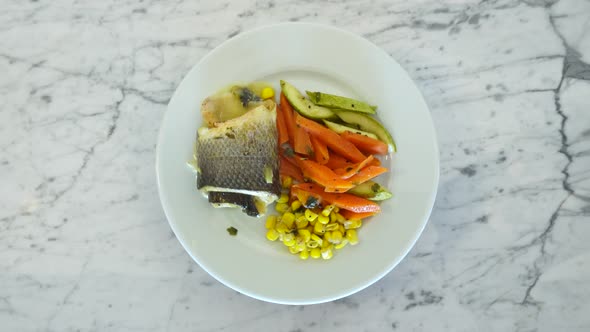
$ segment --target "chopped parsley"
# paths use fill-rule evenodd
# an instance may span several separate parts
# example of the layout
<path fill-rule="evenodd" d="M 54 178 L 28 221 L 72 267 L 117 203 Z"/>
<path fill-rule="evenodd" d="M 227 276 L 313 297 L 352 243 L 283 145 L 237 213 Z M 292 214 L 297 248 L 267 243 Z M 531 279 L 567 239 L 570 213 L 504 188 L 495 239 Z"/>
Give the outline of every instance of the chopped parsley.
<path fill-rule="evenodd" d="M 238 234 L 238 230 L 232 226 L 232 227 L 227 228 L 227 232 L 232 236 L 236 236 Z"/>

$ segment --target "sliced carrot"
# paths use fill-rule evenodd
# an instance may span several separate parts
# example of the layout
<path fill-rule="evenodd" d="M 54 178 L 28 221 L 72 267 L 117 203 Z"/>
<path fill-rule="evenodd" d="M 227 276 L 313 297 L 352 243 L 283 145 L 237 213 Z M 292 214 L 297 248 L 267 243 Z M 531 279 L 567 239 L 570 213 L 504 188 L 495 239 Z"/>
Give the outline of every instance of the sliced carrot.
<path fill-rule="evenodd" d="M 326 193 L 322 187 L 316 184 L 310 183 L 302 183 L 291 186 L 291 190 L 292 196 L 301 197 L 312 196 L 321 202 L 324 201 L 328 203 L 337 206 L 338 208 L 347 210 L 358 213 L 364 213 L 369 212 L 378 213 L 380 210 L 380 206 L 374 202 L 351 194 L 341 193 Z M 307 202 L 307 198 L 306 200 L 301 202 Z"/>
<path fill-rule="evenodd" d="M 300 169 L 295 165 L 289 161 L 288 162 L 287 158 L 281 157 L 280 162 L 280 168 L 279 173 L 283 176 L 287 175 L 300 182 L 304 182 L 304 178 Z"/>
<path fill-rule="evenodd" d="M 288 142 L 289 140 L 286 124 L 285 125 L 284 113 L 280 108 L 277 108 L 276 116 L 279 145 L 280 146 L 283 144 Z"/>
<path fill-rule="evenodd" d="M 311 142 L 313 147 L 315 160 L 320 164 L 324 165 L 328 163 L 330 157 L 328 149 L 326 145 L 321 141 L 313 136 L 310 136 Z"/>
<path fill-rule="evenodd" d="M 295 154 L 295 153 L 292 147 L 289 142 L 288 142 L 281 144 L 279 147 L 279 154 L 288 158 L 293 158 Z"/>
<path fill-rule="evenodd" d="M 381 166 L 381 161 L 379 159 L 375 158 L 367 165 L 372 166 Z"/>
<path fill-rule="evenodd" d="M 313 136 L 324 142 L 328 147 L 340 154 L 344 157 L 354 162 L 360 162 L 366 158 L 354 145 L 333 131 L 323 126 L 296 113 L 295 114 L 295 122 L 305 129 Z"/>
<path fill-rule="evenodd" d="M 348 179 L 350 181 L 356 186 L 382 174 L 386 172 L 387 172 L 387 168 L 379 166 L 367 166 L 359 172 L 353 176 Z"/>
<path fill-rule="evenodd" d="M 319 192 L 316 193 L 301 189 L 297 187 L 300 184 L 296 184 L 291 187 L 290 193 L 291 199 L 295 199 L 300 201 L 305 208 L 315 208 L 323 205 L 324 200 L 323 199 L 323 194 Z M 305 183 L 299 183 L 304 185 Z M 325 203 L 328 204 L 330 203 Z M 340 210 L 343 211 L 345 210 Z"/>
<path fill-rule="evenodd" d="M 344 189 L 332 187 L 325 187 L 324 190 L 325 192 L 330 193 L 343 193 L 349 190 L 350 189 Z"/>
<path fill-rule="evenodd" d="M 340 135 L 348 141 L 354 144 L 358 149 L 364 153 L 369 154 L 378 154 L 383 155 L 387 154 L 388 150 L 387 144 L 379 140 L 363 135 L 346 131 Z"/>
<path fill-rule="evenodd" d="M 374 155 L 369 155 L 366 159 L 356 164 L 342 168 L 335 169 L 334 172 L 339 175 L 344 179 L 347 179 L 358 173 L 358 172 L 369 164 L 374 159 Z"/>
<path fill-rule="evenodd" d="M 330 152 L 330 157 L 327 163 L 326 162 L 326 166 L 332 169 L 343 168 L 345 168 L 354 164 L 338 154 L 333 152 Z M 313 135 L 312 138 L 314 137 Z"/>
<path fill-rule="evenodd" d="M 359 213 L 348 210 L 341 210 L 339 213 L 346 219 L 348 220 L 353 219 L 363 219 L 372 216 L 376 214 L 376 212 L 365 212 Z"/>
<path fill-rule="evenodd" d="M 295 126 L 294 145 L 294 152 L 302 154 L 308 156 L 313 156 L 314 150 L 310 139 L 310 135 L 303 128 L 296 124 Z"/>
<path fill-rule="evenodd" d="M 283 170 L 282 167 L 280 172 L 281 180 L 282 181 L 284 181 L 284 177 L 287 176 L 301 183 L 304 182 L 304 179 L 300 172 L 292 172 L 293 170 L 291 169 L 287 170 Z"/>
<path fill-rule="evenodd" d="M 291 146 L 294 146 L 295 124 L 294 116 L 294 112 L 293 108 L 286 98 L 282 92 L 280 98 L 280 102 L 281 110 L 283 114 L 289 138 L 289 142 L 291 143 Z"/>
<path fill-rule="evenodd" d="M 288 163 L 292 164 L 293 166 L 298 168 L 299 166 L 297 164 L 296 159 L 295 161 L 294 157 L 290 157 L 282 154 L 280 156 L 280 162 L 283 163 L 287 162 Z"/>
<path fill-rule="evenodd" d="M 307 159 L 296 157 L 297 164 L 301 169 L 304 176 L 321 185 L 325 187 L 340 189 L 345 191 L 353 187 L 352 182 L 342 179 L 329 168 L 314 161 Z"/>

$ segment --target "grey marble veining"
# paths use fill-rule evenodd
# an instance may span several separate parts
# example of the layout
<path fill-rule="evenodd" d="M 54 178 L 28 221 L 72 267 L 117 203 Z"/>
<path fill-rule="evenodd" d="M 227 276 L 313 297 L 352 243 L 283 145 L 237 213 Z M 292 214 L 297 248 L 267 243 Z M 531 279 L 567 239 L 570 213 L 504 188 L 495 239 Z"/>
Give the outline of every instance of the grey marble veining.
<path fill-rule="evenodd" d="M 590 2 L 585 0 L 413 1 L 174 1 L 0 1 L 0 179 L 0 331 L 258 331 L 271 326 L 273 331 L 590 331 L 590 94 Z M 223 286 L 194 264 L 171 233 L 159 204 L 154 173 L 154 150 L 159 124 L 171 94 L 190 66 L 227 38 L 254 27 L 284 21 L 319 22 L 338 26 L 368 38 L 391 54 L 416 81 L 431 108 L 441 150 L 441 178 L 438 197 L 429 225 L 411 253 L 396 269 L 374 285 L 346 299 L 314 306 L 280 306 L 254 300 Z"/>

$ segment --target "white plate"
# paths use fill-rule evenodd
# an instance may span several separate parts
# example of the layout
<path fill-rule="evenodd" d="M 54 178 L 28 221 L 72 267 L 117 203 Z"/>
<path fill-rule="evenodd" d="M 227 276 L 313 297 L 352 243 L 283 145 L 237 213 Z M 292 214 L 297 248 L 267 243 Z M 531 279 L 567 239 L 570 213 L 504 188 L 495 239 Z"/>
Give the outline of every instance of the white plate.
<path fill-rule="evenodd" d="M 392 270 L 409 251 L 427 223 L 435 198 L 439 174 L 439 155 L 433 126 L 428 109 L 420 93 L 406 73 L 387 53 L 365 39 L 335 28 L 312 24 L 290 23 L 264 27 L 241 34 L 227 41 L 209 53 L 184 78 L 171 99 L 160 130 L 156 166 L 161 202 L 172 229 L 185 249 L 201 267 L 222 283 L 242 293 L 264 301 L 287 304 L 310 304 L 334 300 L 354 293 L 370 285 Z M 391 172 L 379 180 L 395 194 L 394 198 L 382 204 L 383 213 L 367 222 L 359 231 L 360 244 L 337 251 L 331 261 L 313 260 L 301 261 L 297 256 L 291 255 L 281 243 L 266 241 L 263 219 L 250 218 L 236 210 L 212 208 L 196 188 L 195 176 L 186 165 L 191 156 L 197 129 L 201 123 L 199 108 L 202 100 L 220 88 L 237 81 L 265 80 L 274 84 L 278 92 L 278 79 L 285 79 L 300 89 L 319 90 L 365 99 L 379 106 L 378 115 L 397 141 L 398 152 L 390 163 Z M 226 230 L 230 225 L 240 230 L 236 237 L 229 236 Z"/>

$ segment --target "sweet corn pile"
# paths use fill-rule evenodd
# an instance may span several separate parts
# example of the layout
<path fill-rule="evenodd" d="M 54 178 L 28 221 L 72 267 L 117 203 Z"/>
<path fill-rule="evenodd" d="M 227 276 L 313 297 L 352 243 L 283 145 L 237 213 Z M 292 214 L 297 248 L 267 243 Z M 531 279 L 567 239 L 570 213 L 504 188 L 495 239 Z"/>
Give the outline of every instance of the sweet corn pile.
<path fill-rule="evenodd" d="M 281 241 L 291 253 L 297 255 L 304 260 L 310 257 L 316 259 L 331 259 L 335 250 L 341 249 L 348 244 L 355 245 L 359 242 L 356 229 L 362 226 L 362 221 L 358 219 L 346 220 L 339 212 L 339 208 L 331 205 L 310 209 L 303 207 L 302 202 L 296 199 L 290 201 L 288 193 L 283 193 L 277 202 L 276 209 L 280 215 L 269 215 L 266 220 L 265 226 L 267 230 L 266 238 L 271 241 Z M 282 184 L 284 189 L 288 190 L 293 182 L 291 178 L 285 177 Z"/>

